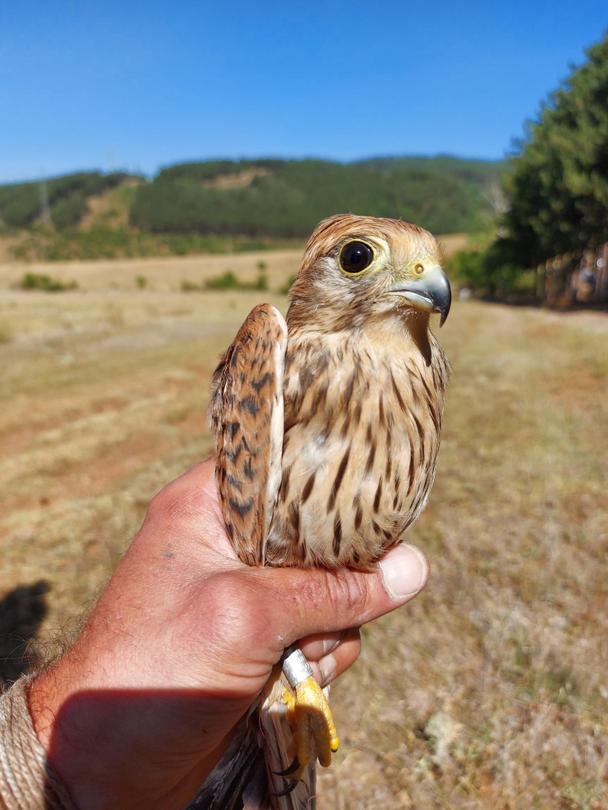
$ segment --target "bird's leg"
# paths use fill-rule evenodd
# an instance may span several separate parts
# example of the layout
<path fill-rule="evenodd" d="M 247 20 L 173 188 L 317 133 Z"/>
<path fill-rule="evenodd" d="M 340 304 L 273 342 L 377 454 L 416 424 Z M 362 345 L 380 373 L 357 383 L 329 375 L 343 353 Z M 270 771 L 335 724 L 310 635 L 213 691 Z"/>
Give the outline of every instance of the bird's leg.
<path fill-rule="evenodd" d="M 294 693 L 288 704 L 294 728 L 295 758 L 291 767 L 295 779 L 300 778 L 309 762 L 316 756 L 322 766 L 327 767 L 331 762 L 331 754 L 339 749 L 339 740 L 329 704 L 323 690 L 314 678 L 311 667 L 301 650 L 290 647 L 283 662 L 283 672 Z"/>

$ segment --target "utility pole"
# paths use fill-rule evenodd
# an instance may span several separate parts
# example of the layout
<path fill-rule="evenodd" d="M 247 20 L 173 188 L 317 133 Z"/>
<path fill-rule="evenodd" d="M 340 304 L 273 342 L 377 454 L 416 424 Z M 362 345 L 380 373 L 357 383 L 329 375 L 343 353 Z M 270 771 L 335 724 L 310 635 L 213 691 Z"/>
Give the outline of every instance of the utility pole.
<path fill-rule="evenodd" d="M 40 203 L 41 207 L 40 212 L 40 216 L 41 220 L 44 225 L 52 228 L 53 225 L 50 207 L 48 193 L 47 182 L 45 177 L 43 177 L 39 184 L 40 196 Z"/>

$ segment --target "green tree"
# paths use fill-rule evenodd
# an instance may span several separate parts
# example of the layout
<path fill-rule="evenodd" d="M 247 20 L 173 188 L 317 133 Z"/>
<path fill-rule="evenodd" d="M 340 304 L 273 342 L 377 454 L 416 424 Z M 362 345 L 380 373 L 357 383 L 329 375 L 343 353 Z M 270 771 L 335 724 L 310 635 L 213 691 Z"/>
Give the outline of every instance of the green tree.
<path fill-rule="evenodd" d="M 577 253 L 608 240 L 608 34 L 602 41 L 588 50 L 586 62 L 572 72 L 561 88 L 550 97 L 536 122 L 529 125 L 527 138 L 512 160 L 506 184 L 510 206 L 504 220 L 505 232 L 499 241 L 503 254 L 517 264 L 530 267 L 542 261 L 567 252 Z"/>

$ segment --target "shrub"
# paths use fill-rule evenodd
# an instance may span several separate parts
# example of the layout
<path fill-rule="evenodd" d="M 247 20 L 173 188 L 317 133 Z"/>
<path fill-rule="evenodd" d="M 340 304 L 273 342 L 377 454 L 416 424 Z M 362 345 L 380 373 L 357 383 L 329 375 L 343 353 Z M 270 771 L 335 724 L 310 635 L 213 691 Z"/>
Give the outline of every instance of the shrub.
<path fill-rule="evenodd" d="M 447 262 L 449 275 L 455 282 L 475 288 L 485 287 L 487 283 L 487 270 L 484 262 L 485 254 L 481 251 L 457 251 Z"/>
<path fill-rule="evenodd" d="M 181 283 L 181 291 L 186 293 L 193 292 L 199 292 L 203 290 L 203 285 L 198 285 L 194 283 L 184 279 Z"/>
<path fill-rule="evenodd" d="M 529 291 L 522 288 L 522 280 L 528 279 L 524 269 L 510 262 L 502 250 L 500 240 L 485 250 L 471 251 L 459 251 L 452 256 L 448 263 L 449 274 L 455 282 L 471 287 L 479 294 L 494 297 L 501 297 L 513 292 L 520 292 Z"/>
<path fill-rule="evenodd" d="M 224 272 L 221 276 L 213 277 L 205 281 L 205 288 L 212 290 L 239 289 L 241 284 L 233 272 L 228 270 Z"/>
<path fill-rule="evenodd" d="M 260 272 L 256 280 L 253 284 L 253 289 L 262 291 L 268 289 L 268 281 L 267 276 L 264 272 Z M 265 264 L 262 262 L 257 265 L 261 264 Z"/>
<path fill-rule="evenodd" d="M 268 289 L 268 281 L 265 273 L 260 272 L 256 280 L 251 282 L 239 280 L 233 272 L 228 270 L 221 275 L 205 280 L 205 288 L 211 290 L 224 290 L 228 289 L 237 290 L 255 290 L 262 291 Z"/>
<path fill-rule="evenodd" d="M 78 287 L 77 283 L 73 281 L 65 283 L 46 274 L 40 274 L 32 272 L 28 272 L 23 275 L 19 283 L 20 288 L 28 291 L 35 290 L 47 292 L 59 292 L 73 290 Z"/>

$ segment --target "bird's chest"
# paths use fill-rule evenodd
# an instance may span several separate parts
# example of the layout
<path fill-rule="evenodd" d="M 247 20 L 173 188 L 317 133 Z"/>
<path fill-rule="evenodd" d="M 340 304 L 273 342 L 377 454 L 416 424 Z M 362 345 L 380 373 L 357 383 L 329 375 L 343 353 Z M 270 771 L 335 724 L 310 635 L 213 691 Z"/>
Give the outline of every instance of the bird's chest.
<path fill-rule="evenodd" d="M 408 358 L 397 358 L 372 346 L 351 346 L 347 344 L 321 350 L 288 352 L 284 390 L 285 404 L 285 435 L 283 451 L 282 480 L 266 552 L 279 563 L 368 566 L 388 546 L 398 541 L 422 508 L 434 475 L 442 404 L 431 369 Z"/>

